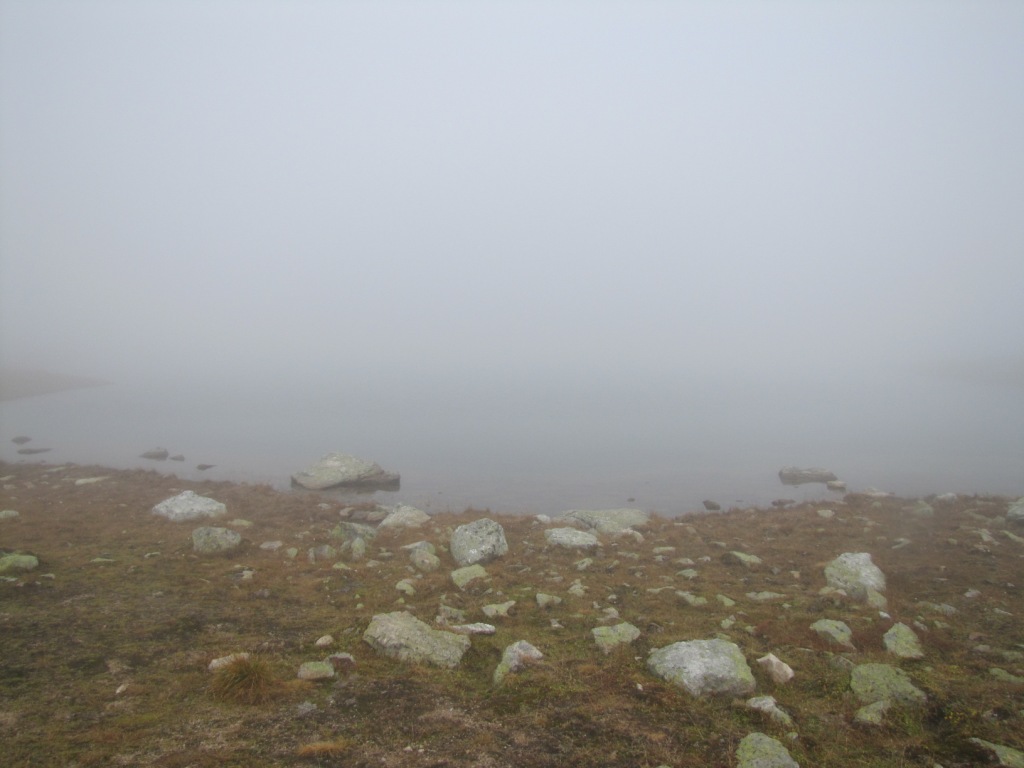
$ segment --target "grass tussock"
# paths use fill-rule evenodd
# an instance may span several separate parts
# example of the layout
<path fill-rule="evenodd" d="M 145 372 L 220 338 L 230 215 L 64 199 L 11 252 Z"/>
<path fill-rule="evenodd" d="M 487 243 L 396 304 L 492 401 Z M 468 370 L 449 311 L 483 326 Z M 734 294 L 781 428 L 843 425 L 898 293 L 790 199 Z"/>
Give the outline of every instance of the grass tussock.
<path fill-rule="evenodd" d="M 337 757 L 342 755 L 349 751 L 352 745 L 348 740 L 342 738 L 328 741 L 318 741 L 300 746 L 296 751 L 296 755 L 301 758 L 321 759 L 329 757 Z"/>
<path fill-rule="evenodd" d="M 251 705 L 263 704 L 271 700 L 278 689 L 278 685 L 269 663 L 262 659 L 251 657 L 247 658 L 239 657 L 214 671 L 210 688 L 212 695 L 220 701 Z"/>

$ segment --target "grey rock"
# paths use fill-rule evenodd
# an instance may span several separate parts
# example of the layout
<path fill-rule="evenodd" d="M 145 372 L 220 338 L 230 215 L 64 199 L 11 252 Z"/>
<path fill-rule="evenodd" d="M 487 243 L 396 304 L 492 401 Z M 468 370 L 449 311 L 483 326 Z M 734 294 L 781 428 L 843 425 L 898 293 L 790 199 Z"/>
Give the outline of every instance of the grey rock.
<path fill-rule="evenodd" d="M 409 505 L 402 504 L 391 508 L 387 515 L 378 525 L 378 529 L 418 528 L 431 519 L 428 514 L 419 509 Z"/>
<path fill-rule="evenodd" d="M 794 673 L 791 667 L 773 654 L 769 654 L 765 656 L 757 659 L 757 663 L 761 666 L 776 685 L 786 683 L 794 677 Z"/>
<path fill-rule="evenodd" d="M 478 563 L 487 563 L 508 553 L 508 546 L 502 526 L 493 520 L 483 518 L 458 527 L 452 534 L 450 545 L 450 553 L 459 565 L 466 566 Z"/>
<path fill-rule="evenodd" d="M 226 505 L 211 498 L 197 495 L 194 491 L 188 490 L 159 503 L 152 508 L 152 513 L 175 522 L 192 520 L 207 517 L 215 518 L 226 514 Z"/>
<path fill-rule="evenodd" d="M 400 476 L 396 473 L 388 472 L 376 463 L 347 454 L 337 453 L 329 453 L 305 469 L 292 475 L 291 480 L 293 485 L 312 490 L 322 490 L 338 487 L 347 487 L 371 489 L 386 489 L 397 490 L 400 485 Z"/>
<path fill-rule="evenodd" d="M 509 611 L 516 605 L 516 601 L 512 600 L 503 603 L 486 605 L 482 607 L 482 611 L 488 618 L 509 617 Z"/>
<path fill-rule="evenodd" d="M 353 541 L 356 539 L 362 539 L 365 541 L 371 541 L 376 535 L 376 528 L 370 525 L 356 522 L 342 521 L 332 529 L 330 535 L 335 538 L 339 538 L 346 541 Z"/>
<path fill-rule="evenodd" d="M 727 564 L 738 565 L 742 566 L 748 569 L 755 569 L 764 563 L 762 559 L 757 556 L 738 551 L 730 551 L 722 556 L 722 561 Z"/>
<path fill-rule="evenodd" d="M 580 549 L 587 550 L 596 548 L 601 544 L 596 536 L 590 533 L 571 528 L 547 529 L 544 533 L 546 542 L 552 546 L 557 546 L 569 549 Z"/>
<path fill-rule="evenodd" d="M 819 468 L 800 468 L 791 466 L 782 468 L 778 473 L 781 482 L 786 485 L 798 485 L 808 483 L 821 483 L 826 484 L 831 481 L 835 481 L 838 479 L 834 473 L 828 470 Z"/>
<path fill-rule="evenodd" d="M 704 507 L 707 511 L 720 511 L 721 507 L 719 503 L 711 500 L 704 500 L 702 503 Z"/>
<path fill-rule="evenodd" d="M 892 703 L 888 699 L 883 699 L 867 705 L 858 709 L 854 716 L 855 722 L 866 725 L 876 726 L 880 726 L 884 724 L 885 715 L 892 706 Z"/>
<path fill-rule="evenodd" d="M 535 598 L 537 604 L 539 608 L 544 609 L 562 604 L 562 598 L 558 596 L 542 593 L 536 593 Z"/>
<path fill-rule="evenodd" d="M 424 573 L 436 571 L 441 567 L 441 559 L 431 552 L 425 549 L 414 549 L 410 555 L 410 561 L 415 569 Z"/>
<path fill-rule="evenodd" d="M 525 641 L 521 640 L 506 647 L 503 653 L 502 660 L 496 668 L 492 678 L 495 685 L 499 685 L 509 674 L 521 671 L 528 665 L 540 661 L 544 656 L 536 647 Z"/>
<path fill-rule="evenodd" d="M 779 707 L 773 696 L 768 695 L 752 698 L 746 701 L 746 706 L 750 708 L 768 715 L 773 721 L 785 726 L 791 726 L 793 722 L 792 718 L 789 714 Z"/>
<path fill-rule="evenodd" d="M 169 455 L 169 450 L 162 448 L 158 448 L 143 452 L 140 456 L 142 458 L 161 461 L 167 459 Z"/>
<path fill-rule="evenodd" d="M 738 745 L 736 754 L 737 762 L 737 768 L 799 768 L 799 764 L 793 760 L 785 746 L 777 740 L 762 733 L 755 732 L 743 738 Z"/>
<path fill-rule="evenodd" d="M 873 597 L 877 600 L 886 587 L 886 579 L 881 570 L 875 566 L 869 553 L 842 553 L 825 567 L 825 575 L 828 585 L 836 589 L 841 589 L 856 600 L 871 602 Z"/>
<path fill-rule="evenodd" d="M 870 663 L 855 666 L 851 673 L 851 690 L 862 703 L 869 704 L 884 700 L 897 704 L 910 707 L 919 707 L 924 705 L 927 699 L 926 694 L 914 686 L 907 675 L 900 669 L 884 664 Z"/>
<path fill-rule="evenodd" d="M 561 520 L 574 522 L 598 533 L 613 534 L 637 527 L 643 527 L 649 523 L 650 515 L 642 510 L 627 508 L 620 509 L 590 510 L 569 510 L 560 516 Z"/>
<path fill-rule="evenodd" d="M 590 630 L 597 645 L 606 655 L 618 646 L 631 643 L 640 637 L 641 632 L 637 627 L 627 622 L 624 622 L 613 626 L 599 627 Z"/>
<path fill-rule="evenodd" d="M 733 696 L 743 696 L 752 693 L 756 686 L 755 679 L 739 647 L 728 641 L 717 639 L 678 642 L 652 651 L 647 660 L 648 669 L 658 677 L 684 688 L 694 696 L 713 694 Z"/>
<path fill-rule="evenodd" d="M 396 659 L 412 663 L 427 663 L 446 668 L 453 668 L 458 666 L 464 653 L 470 648 L 471 643 L 468 637 L 450 632 L 434 629 L 405 611 L 374 615 L 362 639 L 381 654 Z"/>
<path fill-rule="evenodd" d="M 240 546 L 242 539 L 240 534 L 227 528 L 215 527 L 200 527 L 192 531 L 193 550 L 200 554 L 212 554 L 231 551 Z"/>

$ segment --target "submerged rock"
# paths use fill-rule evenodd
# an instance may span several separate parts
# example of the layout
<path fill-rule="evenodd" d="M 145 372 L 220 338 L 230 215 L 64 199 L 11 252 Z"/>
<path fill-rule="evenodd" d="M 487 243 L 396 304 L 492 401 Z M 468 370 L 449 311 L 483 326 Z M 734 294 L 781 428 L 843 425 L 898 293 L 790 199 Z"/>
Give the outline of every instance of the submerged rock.
<path fill-rule="evenodd" d="M 293 486 L 297 486 L 310 490 L 325 490 L 330 488 L 345 487 L 381 490 L 397 490 L 400 486 L 400 475 L 384 470 L 380 465 L 348 454 L 336 453 L 329 453 L 305 469 L 292 475 L 291 480 Z"/>
<path fill-rule="evenodd" d="M 399 660 L 414 663 L 427 663 L 442 667 L 451 668 L 458 666 L 464 653 L 470 648 L 471 643 L 468 637 L 443 630 L 436 630 L 407 612 L 395 612 L 375 615 L 363 636 L 363 640 L 381 654 Z"/>
<path fill-rule="evenodd" d="M 733 696 L 742 696 L 752 693 L 756 686 L 755 680 L 739 646 L 726 640 L 712 639 L 679 642 L 652 651 L 647 662 L 648 669 L 658 677 L 682 687 L 693 695 L 717 694 Z"/>
<path fill-rule="evenodd" d="M 786 485 L 797 485 L 809 483 L 821 483 L 826 484 L 831 481 L 835 481 L 838 479 L 834 473 L 828 470 L 819 468 L 801 468 L 790 466 L 780 470 L 778 474 L 782 483 Z"/>

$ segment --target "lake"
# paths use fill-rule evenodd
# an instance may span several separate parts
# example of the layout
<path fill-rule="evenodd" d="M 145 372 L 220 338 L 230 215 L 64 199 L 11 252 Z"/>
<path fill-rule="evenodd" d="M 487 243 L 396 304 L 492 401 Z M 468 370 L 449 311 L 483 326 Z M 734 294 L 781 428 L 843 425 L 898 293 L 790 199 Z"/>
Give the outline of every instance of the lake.
<path fill-rule="evenodd" d="M 375 494 L 382 503 L 406 502 L 434 512 L 473 506 L 503 513 L 555 513 L 574 508 L 635 506 L 670 516 L 700 510 L 704 498 L 724 505 L 766 505 L 775 498 L 834 500 L 841 497 L 818 485 L 783 487 L 776 474 L 783 465 L 820 466 L 832 470 L 854 490 L 872 487 L 909 496 L 946 492 L 1024 495 L 1024 394 L 1018 389 L 919 376 L 893 381 L 881 376 L 852 384 L 812 379 L 770 384 L 753 379 L 702 376 L 686 382 L 493 381 L 427 382 L 364 381 L 327 377 L 314 381 L 216 383 L 136 381 L 0 402 L 0 458 L 9 461 L 96 463 L 118 468 L 144 467 L 190 479 L 233 480 L 289 488 L 289 476 L 331 450 L 355 454 L 402 474 L 401 491 Z M 11 438 L 21 433 L 33 437 L 31 445 L 53 449 L 37 456 L 19 456 Z M 158 446 L 186 456 L 186 463 L 140 459 L 138 454 Z M 194 468 L 199 462 L 217 465 L 203 474 Z"/>

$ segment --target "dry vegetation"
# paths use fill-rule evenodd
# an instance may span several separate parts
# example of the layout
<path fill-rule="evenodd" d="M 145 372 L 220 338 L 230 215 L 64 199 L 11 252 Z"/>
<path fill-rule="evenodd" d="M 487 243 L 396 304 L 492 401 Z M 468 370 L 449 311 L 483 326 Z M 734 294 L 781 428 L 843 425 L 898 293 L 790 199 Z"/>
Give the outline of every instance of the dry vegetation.
<path fill-rule="evenodd" d="M 18 510 L 19 518 L 0 521 L 0 548 L 36 554 L 40 568 L 0 581 L 0 733 L 6 766 L 452 766 L 673 766 L 733 766 L 736 743 L 749 732 L 762 731 L 783 740 L 801 766 L 972 766 L 986 760 L 967 740 L 974 736 L 1020 748 L 1024 743 L 1024 687 L 992 678 L 993 666 L 1022 676 L 1024 547 L 1000 532 L 1006 500 L 963 497 L 924 519 L 907 514 L 907 500 L 863 498 L 770 511 L 742 510 L 652 522 L 641 541 L 608 538 L 587 571 L 576 571 L 579 554 L 545 549 L 542 526 L 532 520 L 478 510 L 436 518 L 423 529 L 382 533 L 371 543 L 370 558 L 343 571 L 305 557 L 308 548 L 331 540 L 341 504 L 312 495 L 286 494 L 259 486 L 187 482 L 153 472 L 10 464 L 0 466 L 3 484 L 0 508 Z M 651 648 L 723 633 L 740 645 L 755 671 L 759 694 L 771 694 L 797 721 L 787 729 L 730 700 L 697 699 L 650 676 L 643 663 Z M 360 638 L 373 614 L 405 608 L 429 623 L 442 603 L 466 611 L 469 621 L 484 621 L 481 606 L 506 600 L 518 603 L 493 637 L 476 636 L 459 669 L 448 671 L 402 664 L 376 655 Z M 856 726 L 847 674 L 808 625 L 821 618 L 843 618 L 855 631 L 853 661 L 897 663 L 930 698 L 923 711 L 893 714 L 883 727 Z M 396 581 L 414 576 L 401 546 L 422 539 L 444 545 L 450 527 L 486 515 L 501 520 L 512 551 L 487 567 L 491 581 L 459 591 L 448 578 L 453 563 L 441 549 L 443 568 L 416 579 L 414 597 L 395 591 Z M 193 555 L 190 523 L 172 523 L 149 513 L 153 505 L 187 487 L 228 504 L 228 517 L 250 520 L 244 549 L 226 558 Z M 844 551 L 868 551 L 887 576 L 891 622 L 866 607 L 819 597 L 825 562 Z M 611 606 L 643 632 L 633 645 L 604 656 L 589 636 Z M 880 636 L 894 621 L 919 622 L 926 658 L 900 662 L 885 654 Z M 493 688 L 490 678 L 505 646 L 522 638 L 541 649 L 545 661 Z M 298 666 L 332 652 L 351 652 L 358 663 L 327 684 L 296 681 Z M 771 651 L 797 671 L 792 683 L 775 686 L 752 661 Z M 209 660 L 242 650 L 253 654 L 254 664 L 219 676 L 206 671 Z M 735 548 L 760 556 L 766 563 L 756 572 L 723 562 L 722 553 Z M 278 539 L 301 550 L 296 559 L 258 548 L 259 542 Z M 762 589 L 786 594 L 785 602 L 758 604 L 744 595 Z M 561 595 L 562 605 L 542 611 L 533 599 L 537 591 Z M 710 599 L 704 607 L 688 607 L 675 593 L 683 589 Z M 695 560 L 696 580 L 679 576 L 681 558 Z M 329 651 L 313 647 L 314 640 L 330 632 L 337 640 Z M 577 577 L 588 589 L 583 599 L 566 593 Z M 947 617 L 926 603 L 954 605 L 958 613 Z M 75 478 L 110 476 L 95 484 L 75 485 Z M 822 505 L 836 510 L 832 520 L 816 515 Z M 730 608 L 715 600 L 720 593 L 737 602 Z"/>

